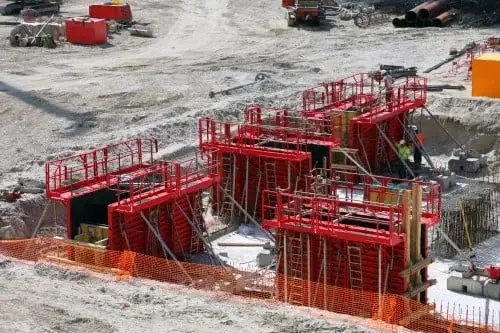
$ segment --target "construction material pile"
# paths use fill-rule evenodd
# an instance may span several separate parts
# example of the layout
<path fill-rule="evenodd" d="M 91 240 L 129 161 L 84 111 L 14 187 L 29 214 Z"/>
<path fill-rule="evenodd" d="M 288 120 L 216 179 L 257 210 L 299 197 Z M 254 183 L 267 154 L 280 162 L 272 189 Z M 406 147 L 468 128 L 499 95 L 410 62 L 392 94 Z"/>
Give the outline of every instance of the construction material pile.
<path fill-rule="evenodd" d="M 393 19 L 392 23 L 394 27 L 399 28 L 414 27 L 412 28 L 432 27 L 443 27 L 455 22 L 464 27 L 479 26 L 489 26 L 500 22 L 500 1 L 495 0 L 476 2 L 471 1 L 439 0 L 426 0 L 426 1 L 407 11 L 405 15 Z"/>
<path fill-rule="evenodd" d="M 56 41 L 65 36 L 64 21 L 63 17 L 39 18 L 37 12 L 28 8 L 27 10 L 23 10 L 22 15 L 25 22 L 14 27 L 10 34 L 9 39 L 11 46 L 21 46 L 25 47 L 32 46 L 37 46 L 51 48 L 56 48 Z"/>
<path fill-rule="evenodd" d="M 449 2 L 446 0 L 429 0 L 424 2 L 407 12 L 404 17 L 395 18 L 392 22 L 395 28 L 408 27 L 428 27 L 432 26 L 437 27 L 442 27 L 446 25 L 455 18 L 457 13 L 455 9 L 450 8 Z"/>

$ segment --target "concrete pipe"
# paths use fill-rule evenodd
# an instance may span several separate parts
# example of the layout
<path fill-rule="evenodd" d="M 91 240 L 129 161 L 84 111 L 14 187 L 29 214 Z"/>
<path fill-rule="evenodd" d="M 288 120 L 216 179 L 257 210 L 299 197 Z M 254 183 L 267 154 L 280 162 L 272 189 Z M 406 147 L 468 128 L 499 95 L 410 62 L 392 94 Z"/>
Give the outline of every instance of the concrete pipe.
<path fill-rule="evenodd" d="M 432 26 L 437 27 L 442 27 L 444 26 L 455 18 L 456 12 L 454 9 L 452 9 L 441 14 L 432 20 Z"/>
<path fill-rule="evenodd" d="M 418 18 L 424 21 L 427 20 L 431 19 L 446 11 L 448 5 L 448 1 L 446 0 L 437 0 L 435 1 L 429 5 L 422 7 L 418 12 Z"/>
<path fill-rule="evenodd" d="M 436 1 L 432 0 L 427 0 L 409 11 L 406 13 L 405 17 L 408 22 L 414 22 L 417 20 L 418 16 L 418 11 L 424 7 L 431 4 L 432 3 Z"/>

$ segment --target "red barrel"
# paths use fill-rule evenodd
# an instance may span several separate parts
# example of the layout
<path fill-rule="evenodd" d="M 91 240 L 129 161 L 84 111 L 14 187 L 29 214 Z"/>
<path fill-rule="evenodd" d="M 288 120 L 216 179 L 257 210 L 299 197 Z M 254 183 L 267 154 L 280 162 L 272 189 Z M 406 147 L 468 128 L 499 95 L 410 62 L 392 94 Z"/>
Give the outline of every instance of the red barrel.
<path fill-rule="evenodd" d="M 78 17 L 79 18 L 66 19 L 66 38 L 68 42 L 76 44 L 94 45 L 99 44 L 103 44 L 107 42 L 107 28 L 106 21 L 103 19 L 88 18 Z"/>
<path fill-rule="evenodd" d="M 126 22 L 132 20 L 132 16 L 131 9 L 129 4 L 120 5 L 104 4 L 89 5 L 89 16 L 93 18 L 99 18 L 103 19 L 114 20 L 118 22 Z"/>

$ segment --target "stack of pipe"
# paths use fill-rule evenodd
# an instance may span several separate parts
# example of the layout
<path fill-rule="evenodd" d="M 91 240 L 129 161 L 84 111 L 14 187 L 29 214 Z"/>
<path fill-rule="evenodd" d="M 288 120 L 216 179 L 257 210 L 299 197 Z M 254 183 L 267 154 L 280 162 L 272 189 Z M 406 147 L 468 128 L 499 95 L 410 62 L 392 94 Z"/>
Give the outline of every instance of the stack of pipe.
<path fill-rule="evenodd" d="M 448 7 L 448 0 L 427 0 L 409 11 L 402 17 L 394 18 L 392 22 L 394 27 L 398 28 L 411 27 L 428 27 L 432 26 L 437 27 L 442 27 L 449 23 L 454 18 L 456 14 L 455 10 Z"/>

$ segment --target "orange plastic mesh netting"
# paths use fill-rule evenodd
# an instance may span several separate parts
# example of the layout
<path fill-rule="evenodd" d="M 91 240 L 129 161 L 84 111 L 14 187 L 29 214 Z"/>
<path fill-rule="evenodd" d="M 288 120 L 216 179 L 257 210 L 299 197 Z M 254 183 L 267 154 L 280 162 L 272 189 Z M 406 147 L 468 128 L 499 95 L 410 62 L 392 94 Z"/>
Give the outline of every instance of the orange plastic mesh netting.
<path fill-rule="evenodd" d="M 174 261 L 127 251 L 122 252 L 81 245 L 66 241 L 52 238 L 37 238 L 22 240 L 0 241 L 0 254 L 11 257 L 32 262 L 45 261 L 84 268 L 101 273 L 112 274 L 119 280 L 130 276 L 190 286 L 194 288 L 221 292 L 248 297 L 266 299 L 275 299 L 293 304 L 312 307 L 338 313 L 373 319 L 381 323 L 381 327 L 387 328 L 387 324 L 393 325 L 395 331 L 400 326 L 416 331 L 433 333 L 472 332 L 482 333 L 491 332 L 500 332 L 499 326 L 490 320 L 488 325 L 473 320 L 456 318 L 451 315 L 438 313 L 433 305 L 426 305 L 401 296 L 360 291 L 289 278 L 282 275 L 268 274 L 264 275 L 249 271 L 244 271 L 231 268 Z"/>

